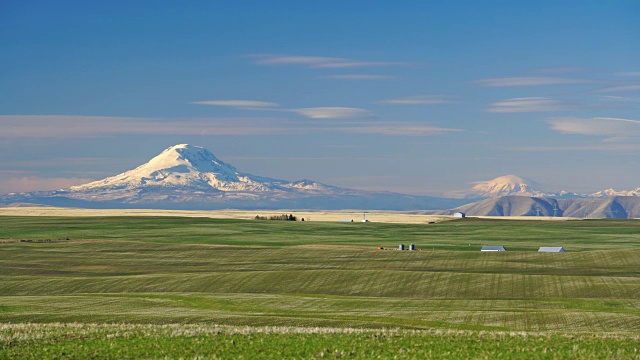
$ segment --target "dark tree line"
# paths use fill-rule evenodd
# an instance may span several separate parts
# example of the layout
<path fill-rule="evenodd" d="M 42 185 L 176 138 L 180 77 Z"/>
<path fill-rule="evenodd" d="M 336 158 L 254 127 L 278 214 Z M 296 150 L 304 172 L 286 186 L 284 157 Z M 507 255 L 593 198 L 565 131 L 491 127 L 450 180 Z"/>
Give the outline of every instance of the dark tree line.
<path fill-rule="evenodd" d="M 291 214 L 288 215 L 285 214 L 281 215 L 275 215 L 267 217 L 265 216 L 260 216 L 258 215 L 253 219 L 258 220 L 274 220 L 293 221 L 297 221 L 297 218 Z"/>

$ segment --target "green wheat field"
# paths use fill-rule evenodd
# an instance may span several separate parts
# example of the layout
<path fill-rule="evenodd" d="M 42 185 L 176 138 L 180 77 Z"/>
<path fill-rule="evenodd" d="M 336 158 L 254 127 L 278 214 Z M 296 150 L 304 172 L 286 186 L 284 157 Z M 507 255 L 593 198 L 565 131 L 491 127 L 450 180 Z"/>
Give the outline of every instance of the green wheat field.
<path fill-rule="evenodd" d="M 343 223 L 230 220 L 178 217 L 1 217 L 0 222 L 0 358 L 203 358 L 327 358 L 568 359 L 640 359 L 640 220 L 518 221 L 467 219 L 431 224 Z M 505 245 L 507 252 L 480 253 L 481 245 Z M 537 253 L 539 246 L 563 246 L 567 253 Z M 398 245 L 415 245 L 418 251 L 397 251 Z"/>

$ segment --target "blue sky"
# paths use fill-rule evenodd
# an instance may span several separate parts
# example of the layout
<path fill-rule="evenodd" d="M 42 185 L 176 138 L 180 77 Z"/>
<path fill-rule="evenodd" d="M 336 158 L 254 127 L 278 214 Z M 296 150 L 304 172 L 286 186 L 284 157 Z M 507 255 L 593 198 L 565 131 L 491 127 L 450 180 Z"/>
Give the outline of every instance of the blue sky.
<path fill-rule="evenodd" d="M 216 1 L 183 3 L 172 1 L 21 1 L 0 2 L 0 192 L 58 188 L 119 173 L 137 166 L 176 142 L 202 145 L 243 172 L 292 180 L 307 178 L 339 186 L 435 195 L 469 187 L 475 182 L 511 173 L 536 180 L 550 190 L 590 191 L 605 188 L 628 189 L 640 187 L 640 3 L 636 1 L 347 1 Z"/>

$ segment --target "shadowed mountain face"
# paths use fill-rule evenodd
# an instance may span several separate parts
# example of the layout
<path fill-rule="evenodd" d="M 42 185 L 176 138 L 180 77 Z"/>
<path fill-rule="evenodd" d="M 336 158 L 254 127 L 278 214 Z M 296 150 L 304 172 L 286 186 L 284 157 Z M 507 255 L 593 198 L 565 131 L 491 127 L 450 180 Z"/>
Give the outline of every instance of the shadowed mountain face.
<path fill-rule="evenodd" d="M 309 180 L 289 181 L 258 176 L 240 172 L 233 166 L 222 161 L 203 147 L 181 144 L 168 148 L 145 164 L 124 173 L 82 185 L 60 190 L 12 194 L 0 196 L 0 204 L 20 203 L 93 208 L 155 208 L 178 209 L 219 209 L 226 208 L 249 209 L 334 209 L 430 210 L 450 208 L 470 201 L 382 192 L 370 192 L 336 187 Z"/>
<path fill-rule="evenodd" d="M 555 216 L 585 218 L 640 218 L 640 197 L 623 196 L 589 199 L 559 199 L 518 196 L 502 196 L 504 197 L 493 198 L 462 206 L 452 210 L 439 212 L 443 214 L 448 214 L 458 211 L 463 212 L 470 216 Z"/>

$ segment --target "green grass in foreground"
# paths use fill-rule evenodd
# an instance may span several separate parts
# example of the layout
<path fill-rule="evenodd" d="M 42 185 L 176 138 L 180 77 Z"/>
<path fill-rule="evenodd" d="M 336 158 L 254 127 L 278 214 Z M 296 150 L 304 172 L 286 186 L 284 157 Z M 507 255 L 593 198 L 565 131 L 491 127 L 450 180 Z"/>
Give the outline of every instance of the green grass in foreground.
<path fill-rule="evenodd" d="M 490 332 L 454 331 L 361 330 L 357 329 L 220 327 L 211 325 L 169 325 L 163 326 L 143 325 L 52 324 L 45 325 L 28 324 L 24 325 L 7 325 L 0 327 L 0 358 L 11 359 L 38 359 L 55 357 L 68 358 L 116 358 L 121 359 L 154 358 L 202 358 L 206 359 L 229 358 L 257 359 L 264 358 L 340 358 L 363 359 L 384 358 L 429 359 L 436 358 L 459 359 L 627 359 L 640 358 L 640 350 L 637 338 L 622 338 L 606 336 L 562 335 Z"/>
<path fill-rule="evenodd" d="M 640 322 L 640 223 L 634 220 L 542 221 L 499 221 L 470 219 L 429 225 L 247 221 L 186 218 L 106 218 L 0 217 L 0 325 L 1 358 L 140 358 L 220 357 L 269 358 L 371 357 L 440 358 L 638 358 Z M 399 243 L 415 243 L 420 251 L 377 251 L 377 245 L 395 249 Z M 481 244 L 506 245 L 507 253 L 480 253 Z M 537 246 L 564 246 L 569 252 L 561 254 L 540 254 Z M 50 242 L 20 242 L 16 239 L 67 239 Z M 294 330 L 262 331 L 260 326 L 280 326 Z"/>

